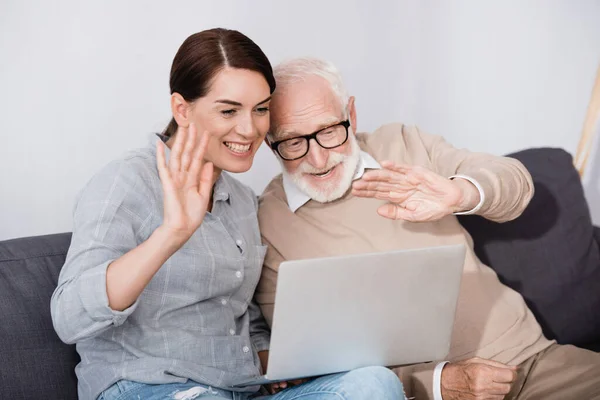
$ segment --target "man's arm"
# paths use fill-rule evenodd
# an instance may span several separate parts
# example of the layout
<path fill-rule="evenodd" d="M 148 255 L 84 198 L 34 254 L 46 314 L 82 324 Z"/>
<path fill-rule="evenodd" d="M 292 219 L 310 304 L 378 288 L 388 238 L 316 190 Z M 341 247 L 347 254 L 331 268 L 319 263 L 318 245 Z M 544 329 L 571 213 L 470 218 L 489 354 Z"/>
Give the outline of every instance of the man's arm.
<path fill-rule="evenodd" d="M 443 176 L 447 177 L 462 175 L 472 178 L 481 186 L 484 194 L 484 201 L 476 214 L 496 222 L 503 222 L 515 219 L 523 212 L 534 194 L 534 188 L 531 176 L 524 166 L 516 159 L 488 154 L 471 152 L 464 149 L 458 149 L 449 144 L 441 137 L 426 134 L 415 128 L 404 128 L 412 133 L 408 135 L 419 135 L 420 140 L 427 149 L 434 171 Z"/>

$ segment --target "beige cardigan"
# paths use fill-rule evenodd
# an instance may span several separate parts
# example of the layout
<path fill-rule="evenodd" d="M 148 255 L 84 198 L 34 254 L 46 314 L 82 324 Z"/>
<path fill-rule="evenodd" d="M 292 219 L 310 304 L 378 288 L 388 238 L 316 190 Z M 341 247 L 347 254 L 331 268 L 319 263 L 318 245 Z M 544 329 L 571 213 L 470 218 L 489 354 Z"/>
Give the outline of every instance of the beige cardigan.
<path fill-rule="evenodd" d="M 379 200 L 354 197 L 350 194 L 335 202 L 322 204 L 311 200 L 293 214 L 288 207 L 280 175 L 269 184 L 259 201 L 259 222 L 264 244 L 269 245 L 257 292 L 257 299 L 268 322 L 271 323 L 278 267 L 281 261 L 358 253 L 375 252 L 464 243 L 467 247 L 467 252 L 454 326 L 451 348 L 446 360 L 455 361 L 477 356 L 513 365 L 519 364 L 553 343 L 545 338 L 537 321 L 519 294 L 501 283 L 492 269 L 480 262 L 474 253 L 472 239 L 453 215 L 436 222 L 415 223 L 385 219 L 375 212 L 383 202 Z M 498 222 L 509 221 L 519 216 L 528 204 L 533 194 L 533 186 L 530 175 L 520 162 L 513 159 L 455 149 L 438 136 L 425 135 L 415 127 L 392 124 L 381 127 L 372 134 L 357 134 L 360 147 L 379 161 L 387 160 L 424 166 L 446 177 L 458 174 L 470 176 L 480 184 L 485 194 L 485 201 L 477 214 Z M 395 369 L 403 382 L 408 396 L 415 396 L 419 399 L 432 399 L 432 382 L 435 363 L 425 363 Z M 398 304 L 398 307 L 418 307 L 418 304 Z"/>

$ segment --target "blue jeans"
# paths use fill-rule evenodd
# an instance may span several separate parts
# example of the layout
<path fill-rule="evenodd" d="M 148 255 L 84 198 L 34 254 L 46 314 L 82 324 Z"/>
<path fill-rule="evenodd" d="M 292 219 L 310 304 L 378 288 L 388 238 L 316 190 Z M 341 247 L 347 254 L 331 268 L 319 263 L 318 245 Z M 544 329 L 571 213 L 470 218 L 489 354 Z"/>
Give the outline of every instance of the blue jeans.
<path fill-rule="evenodd" d="M 393 372 L 383 367 L 365 367 L 348 372 L 320 377 L 298 386 L 291 387 L 276 394 L 264 396 L 253 393 L 239 393 L 211 387 L 193 382 L 153 385 L 121 380 L 106 390 L 99 396 L 98 400 L 166 400 L 206 400 L 210 399 L 219 400 L 298 400 L 405 400 L 401 382 Z"/>

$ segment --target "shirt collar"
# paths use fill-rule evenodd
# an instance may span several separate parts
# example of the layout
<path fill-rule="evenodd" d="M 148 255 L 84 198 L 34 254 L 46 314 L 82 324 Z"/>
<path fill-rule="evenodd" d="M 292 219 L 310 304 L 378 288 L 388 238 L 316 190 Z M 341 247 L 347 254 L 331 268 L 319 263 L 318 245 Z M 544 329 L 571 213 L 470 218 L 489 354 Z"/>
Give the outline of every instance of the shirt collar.
<path fill-rule="evenodd" d="M 305 193 L 294 183 L 292 181 L 287 174 L 283 174 L 283 186 L 290 210 L 295 213 L 298 209 L 312 199 Z M 380 169 L 381 165 L 369 154 L 362 150 L 359 155 L 359 162 L 353 180 L 361 179 L 366 169 Z"/>
<path fill-rule="evenodd" d="M 213 201 L 226 201 L 231 205 L 231 185 L 229 181 L 230 178 L 227 173 L 221 172 L 218 178 L 213 187 Z M 156 148 L 156 136 L 165 143 L 168 139 L 168 137 L 164 135 L 160 134 L 156 134 L 152 136 L 151 144 Z M 165 160 L 168 165 L 171 149 L 165 145 L 164 147 L 165 151 Z"/>

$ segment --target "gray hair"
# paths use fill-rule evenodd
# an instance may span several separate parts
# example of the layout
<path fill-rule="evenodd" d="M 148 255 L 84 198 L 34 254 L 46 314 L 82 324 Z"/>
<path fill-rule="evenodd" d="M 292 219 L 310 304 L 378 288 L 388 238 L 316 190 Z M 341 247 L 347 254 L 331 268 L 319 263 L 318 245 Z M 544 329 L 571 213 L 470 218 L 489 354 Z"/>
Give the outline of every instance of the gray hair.
<path fill-rule="evenodd" d="M 274 96 L 285 91 L 285 86 L 291 83 L 302 81 L 312 76 L 318 76 L 326 80 L 329 84 L 334 94 L 339 101 L 341 109 L 346 113 L 346 106 L 348 102 L 349 96 L 339 71 L 332 62 L 306 56 L 301 58 L 296 58 L 285 61 L 276 66 L 273 71 L 277 86 Z"/>

